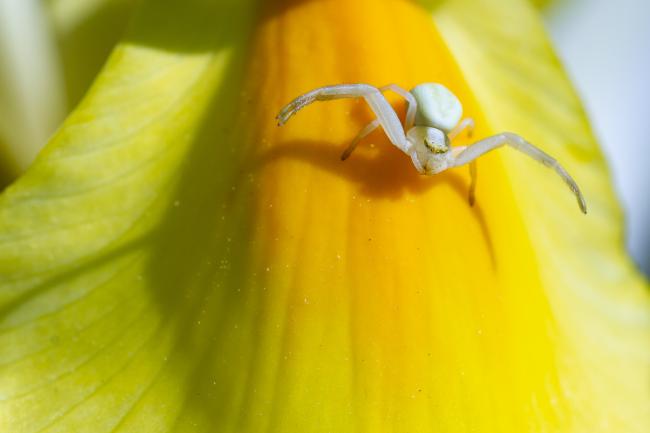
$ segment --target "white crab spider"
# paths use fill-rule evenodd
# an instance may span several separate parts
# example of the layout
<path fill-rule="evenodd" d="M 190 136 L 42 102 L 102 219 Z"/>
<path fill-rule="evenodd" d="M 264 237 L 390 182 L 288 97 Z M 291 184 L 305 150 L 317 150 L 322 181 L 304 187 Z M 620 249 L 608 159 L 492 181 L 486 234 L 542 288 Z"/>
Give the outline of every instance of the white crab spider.
<path fill-rule="evenodd" d="M 342 161 L 348 158 L 361 139 L 380 126 L 394 145 L 410 157 L 418 172 L 429 175 L 437 174 L 449 168 L 470 164 L 471 183 L 470 188 L 470 203 L 474 202 L 474 191 L 476 183 L 476 173 L 475 160 L 484 154 L 504 145 L 509 145 L 556 171 L 576 196 L 581 211 L 586 214 L 586 204 L 577 184 L 562 166 L 553 158 L 518 135 L 510 132 L 505 132 L 480 140 L 469 146 L 451 147 L 450 141 L 467 128 L 470 136 L 475 123 L 470 117 L 461 121 L 462 107 L 457 97 L 441 84 L 425 83 L 417 86 L 409 92 L 394 84 L 379 88 L 366 84 L 346 84 L 327 86 L 315 89 L 296 98 L 282 109 L 277 117 L 279 127 L 285 124 L 290 117 L 303 107 L 315 101 L 363 97 L 378 117 L 364 127 L 341 156 Z M 404 128 L 395 111 L 385 98 L 381 92 L 391 90 L 405 98 L 408 104 Z"/>

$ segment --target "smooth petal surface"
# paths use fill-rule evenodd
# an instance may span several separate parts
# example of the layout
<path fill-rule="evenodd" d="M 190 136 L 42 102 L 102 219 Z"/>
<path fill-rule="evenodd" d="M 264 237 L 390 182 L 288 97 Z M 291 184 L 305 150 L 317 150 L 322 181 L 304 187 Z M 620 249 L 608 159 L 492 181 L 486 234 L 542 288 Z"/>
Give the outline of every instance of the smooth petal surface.
<path fill-rule="evenodd" d="M 543 170 L 528 166 L 517 154 L 503 152 L 503 159 L 530 239 L 536 253 L 541 277 L 557 324 L 555 345 L 558 349 L 558 364 L 564 394 L 571 395 L 574 423 L 585 431 L 643 431 L 650 423 L 650 322 L 647 285 L 624 251 L 622 224 L 613 223 L 622 220 L 606 165 L 588 125 L 584 112 L 544 34 L 541 21 L 525 2 L 506 0 L 496 9 L 490 1 L 457 0 L 435 10 L 435 19 L 482 107 L 489 124 L 498 130 L 524 131 L 530 140 L 543 146 L 579 178 L 589 202 L 589 217 L 581 218 L 571 211 L 571 204 L 550 193 L 558 183 Z M 611 398 L 637 392 L 638 398 Z"/>
<path fill-rule="evenodd" d="M 647 421 L 648 314 L 647 292 L 620 252 L 615 206 L 602 165 L 581 113 L 526 2 L 505 2 L 479 13 L 482 2 L 444 2 L 424 6 L 408 1 L 369 1 L 218 2 L 148 2 L 89 93 L 27 173 L 0 197 L 0 425 L 10 432 L 131 431 L 317 432 L 348 431 L 524 432 L 642 431 Z M 528 159 L 502 151 L 482 158 L 476 207 L 467 206 L 468 175 L 460 170 L 431 177 L 419 177 L 408 160 L 380 134 L 374 134 L 344 163 L 337 157 L 371 115 L 361 102 L 342 101 L 310 106 L 279 130 L 272 119 L 280 107 L 300 93 L 320 85 L 355 81 L 410 87 L 426 80 L 444 83 L 463 101 L 466 114 L 478 120 L 478 137 L 507 128 L 525 135 L 563 161 L 585 187 L 592 214 L 583 218 L 561 182 Z M 495 21 L 477 37 L 468 27 L 486 15 L 523 20 L 512 28 Z M 541 46 L 533 72 L 517 59 L 512 44 L 525 51 Z M 545 126 L 567 121 L 573 141 Z M 558 93 L 551 108 L 544 104 L 550 88 Z"/>

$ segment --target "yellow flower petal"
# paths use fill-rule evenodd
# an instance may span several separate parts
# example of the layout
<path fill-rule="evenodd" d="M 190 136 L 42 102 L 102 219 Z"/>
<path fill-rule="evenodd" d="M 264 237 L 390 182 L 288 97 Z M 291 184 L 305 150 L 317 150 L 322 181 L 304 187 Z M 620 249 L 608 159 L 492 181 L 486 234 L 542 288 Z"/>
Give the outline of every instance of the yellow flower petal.
<path fill-rule="evenodd" d="M 605 162 L 596 144 L 581 106 L 544 34 L 540 19 L 525 1 L 502 0 L 498 9 L 488 0 L 457 0 L 435 10 L 436 21 L 482 106 L 489 123 L 498 129 L 512 129 L 520 131 L 554 155 L 578 178 L 589 202 L 589 216 L 584 219 L 572 212 L 572 204 L 551 193 L 558 183 L 543 170 L 532 170 L 515 155 L 503 152 L 503 157 L 526 228 L 535 250 L 540 274 L 557 326 L 553 335 L 558 358 L 557 367 L 562 380 L 563 394 L 571 396 L 569 407 L 577 429 L 587 431 L 644 431 L 650 423 L 650 392 L 646 384 L 650 382 L 650 307 L 647 284 L 634 268 L 624 250 L 621 217 Z M 623 394 L 637 397 L 619 398 Z"/>
<path fill-rule="evenodd" d="M 505 106 L 477 77 L 484 68 L 503 89 L 518 81 L 495 72 L 498 62 L 482 61 L 469 71 L 471 49 L 501 34 L 498 22 L 471 44 L 474 33 L 463 33 L 465 19 L 492 18 L 512 7 L 524 30 L 534 17 L 521 1 L 484 11 L 470 9 L 483 3 L 442 2 L 433 10 L 445 39 L 437 31 L 428 10 L 409 1 L 280 1 L 266 4 L 248 41 L 253 2 L 149 2 L 87 97 L 27 174 L 0 197 L 0 268 L 3 278 L 0 331 L 0 423 L 13 432 L 54 431 L 230 431 L 237 432 L 398 431 L 411 432 L 640 431 L 647 422 L 647 391 L 630 383 L 636 373 L 641 384 L 648 353 L 648 298 L 641 281 L 616 261 L 602 265 L 608 253 L 586 255 L 583 248 L 592 226 L 609 217 L 592 193 L 598 192 L 600 163 L 575 172 L 578 182 L 586 184 L 593 215 L 582 217 L 566 187 L 543 167 L 506 149 L 481 158 L 477 205 L 467 205 L 468 174 L 463 169 L 423 178 L 380 132 L 368 137 L 345 163 L 338 156 L 371 115 L 362 102 L 340 101 L 311 105 L 280 129 L 272 119 L 283 104 L 312 87 L 343 82 L 396 83 L 406 88 L 427 81 L 442 82 L 461 98 L 466 114 L 477 119 L 479 138 L 511 126 Z M 512 129 L 532 138 L 573 170 L 580 168 L 560 138 L 547 147 L 538 125 L 513 118 Z M 516 183 L 533 177 L 554 205 L 531 207 L 531 191 Z M 506 92 L 517 111 L 526 108 L 526 92 Z M 557 64 L 541 56 L 542 77 L 557 77 Z M 539 41 L 523 31 L 516 36 L 521 46 Z M 608 347 L 587 358 L 601 334 Z M 606 276 L 621 282 L 620 295 L 607 287 Z M 498 38 L 509 60 L 513 38 Z M 613 371 L 615 361 L 632 369 L 625 375 Z M 597 245 L 608 251 L 615 247 L 610 236 Z M 564 101 L 568 90 L 560 76 L 558 93 Z M 596 158 L 590 141 L 584 151 L 589 162 Z M 584 244 L 566 244 L 567 230 Z M 574 119 L 570 97 L 562 112 Z M 633 363 L 623 364 L 623 354 L 633 354 Z M 543 118 L 546 108 L 532 111 Z"/>
<path fill-rule="evenodd" d="M 530 424 L 532 412 L 539 411 L 540 423 L 554 425 L 561 414 L 549 403 L 559 395 L 550 330 L 553 325 L 530 244 L 497 155 L 486 157 L 481 164 L 481 191 L 476 209 L 467 205 L 467 174 L 460 170 L 430 178 L 418 176 L 408 159 L 377 133 L 344 164 L 337 158 L 347 143 L 370 117 L 363 103 L 335 102 L 306 108 L 279 131 L 265 114 L 302 92 L 322 84 L 346 82 L 397 83 L 408 88 L 425 81 L 443 82 L 462 99 L 466 115 L 477 118 L 479 137 L 490 133 L 460 72 L 427 14 L 408 2 L 356 2 L 344 8 L 338 2 L 307 2 L 280 12 L 271 12 L 257 39 L 252 73 L 269 68 L 247 94 L 262 94 L 255 141 L 264 165 L 260 180 L 260 218 L 255 242 L 264 246 L 262 267 L 270 269 L 269 317 L 289 315 L 283 329 L 265 331 L 264 337 L 291 354 L 290 364 L 259 366 L 269 376 L 280 375 L 283 428 L 308 429 L 315 407 L 308 396 L 318 394 L 319 413 L 336 429 L 351 428 L 359 423 L 374 432 L 386 428 L 387 421 L 405 431 L 474 429 L 523 431 Z M 572 198 L 557 181 L 558 196 L 573 204 Z"/>

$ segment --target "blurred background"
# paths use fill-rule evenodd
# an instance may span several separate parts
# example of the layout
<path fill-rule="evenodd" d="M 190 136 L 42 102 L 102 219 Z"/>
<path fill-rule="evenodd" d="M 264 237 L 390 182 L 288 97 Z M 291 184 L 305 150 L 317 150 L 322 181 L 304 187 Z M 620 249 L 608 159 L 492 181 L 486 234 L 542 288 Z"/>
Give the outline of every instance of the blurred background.
<path fill-rule="evenodd" d="M 609 163 L 613 181 L 626 216 L 626 244 L 633 258 L 646 275 L 650 275 L 650 153 L 650 79 L 650 2 L 646 0 L 531 0 L 541 10 L 557 51 L 582 99 Z M 78 103 L 127 25 L 137 0 L 0 0 L 0 189 L 16 177 L 33 158 L 70 109 Z"/>

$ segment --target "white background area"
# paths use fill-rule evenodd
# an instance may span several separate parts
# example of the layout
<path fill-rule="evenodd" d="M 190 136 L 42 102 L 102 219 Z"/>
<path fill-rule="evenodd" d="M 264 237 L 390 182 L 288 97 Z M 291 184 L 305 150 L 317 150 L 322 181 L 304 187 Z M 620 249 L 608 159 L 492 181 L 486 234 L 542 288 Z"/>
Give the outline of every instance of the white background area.
<path fill-rule="evenodd" d="M 546 22 L 557 51 L 582 99 L 602 148 L 607 157 L 616 189 L 626 216 L 626 245 L 636 262 L 646 275 L 650 275 L 650 55 L 650 0 L 560 0 L 546 12 Z"/>

